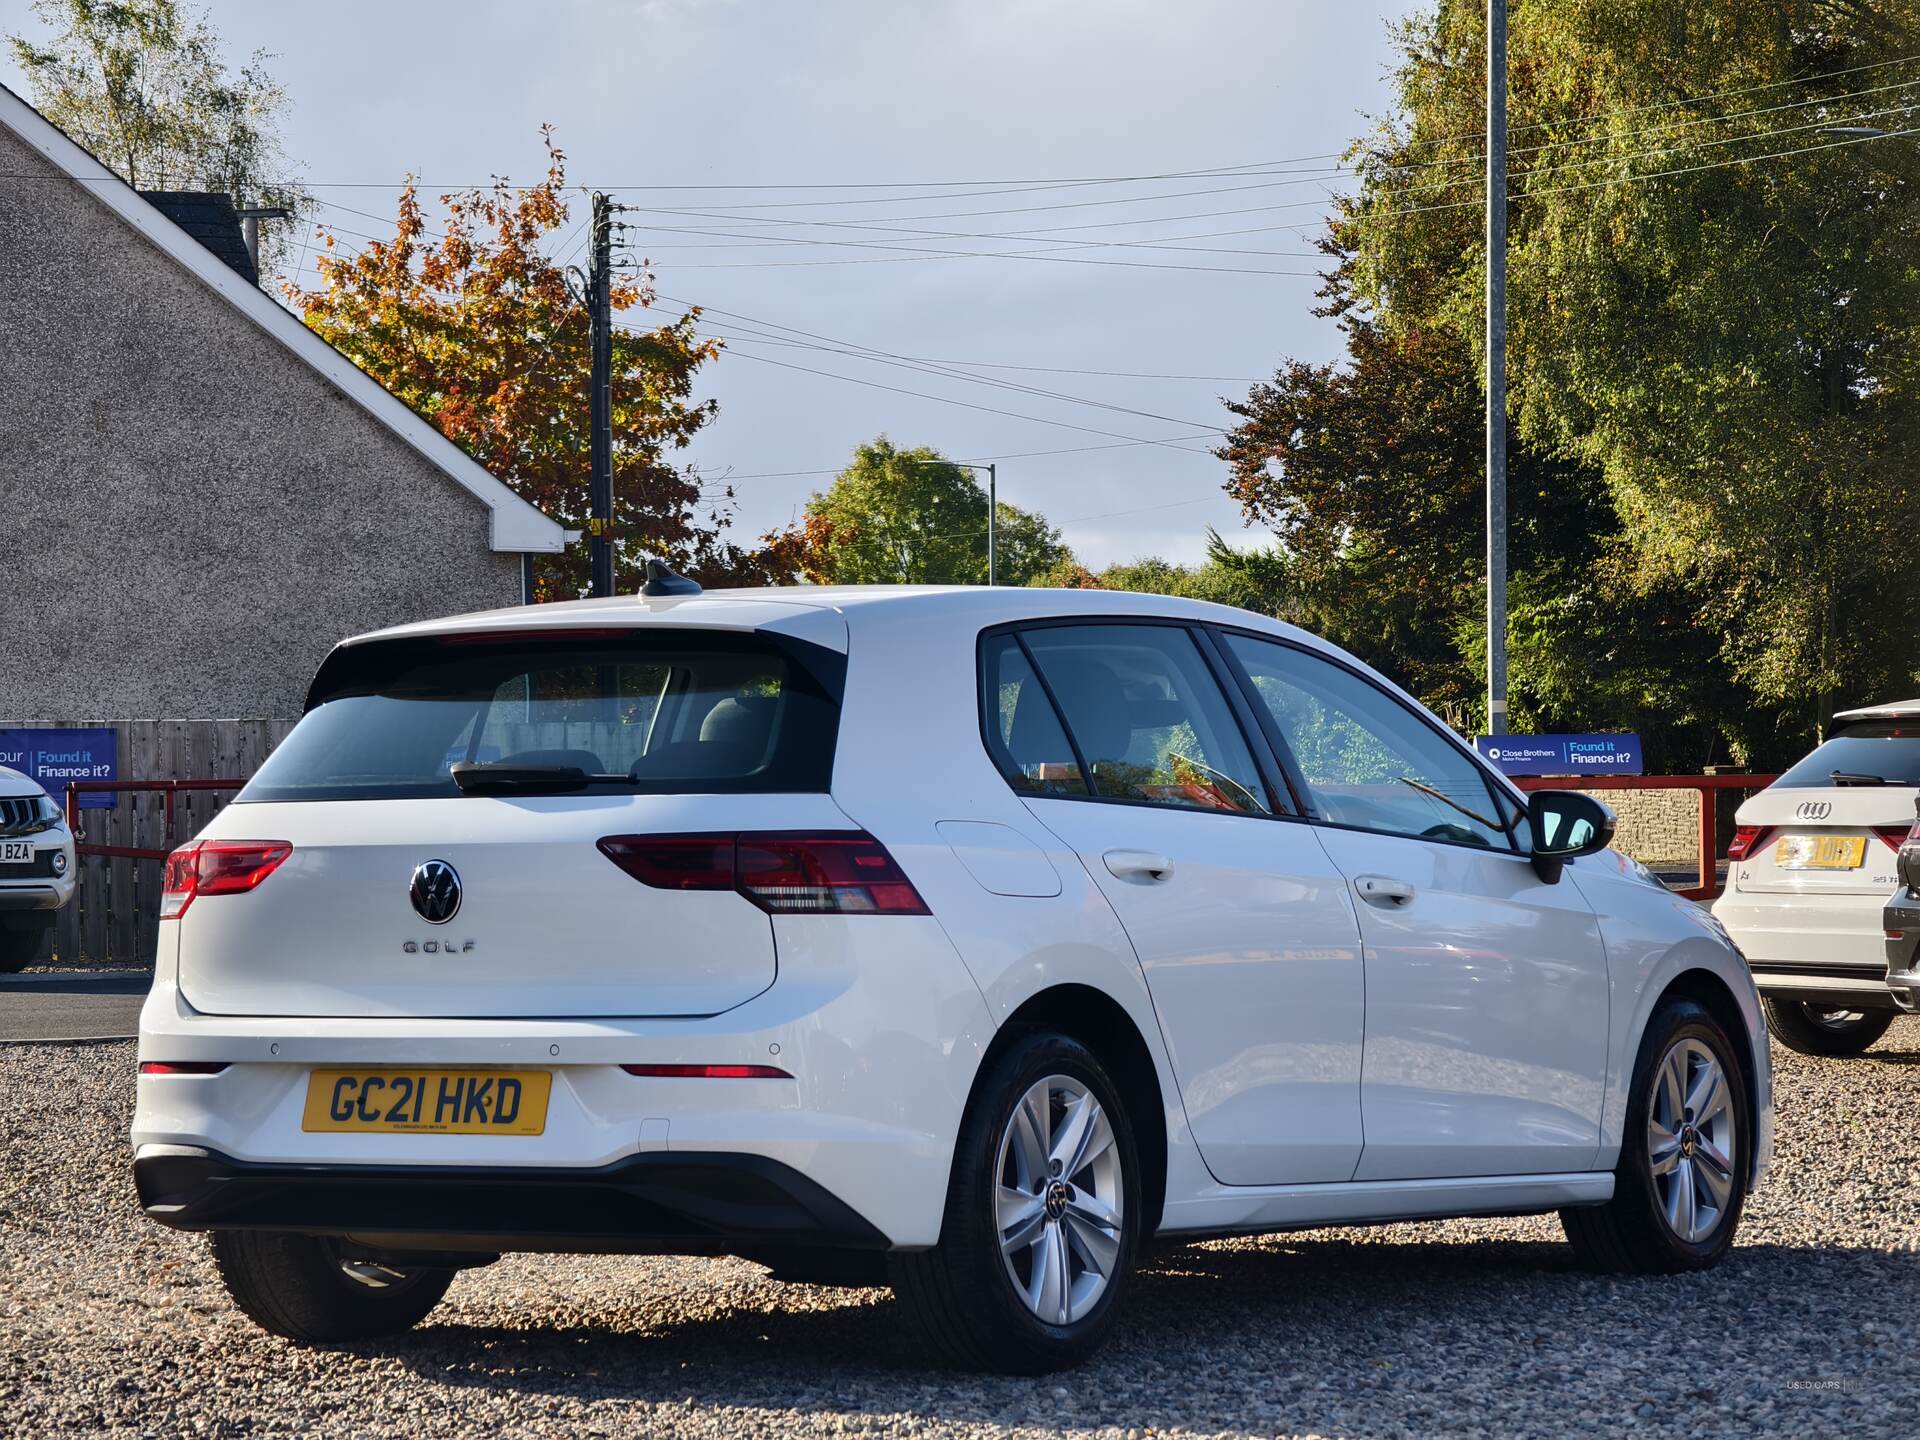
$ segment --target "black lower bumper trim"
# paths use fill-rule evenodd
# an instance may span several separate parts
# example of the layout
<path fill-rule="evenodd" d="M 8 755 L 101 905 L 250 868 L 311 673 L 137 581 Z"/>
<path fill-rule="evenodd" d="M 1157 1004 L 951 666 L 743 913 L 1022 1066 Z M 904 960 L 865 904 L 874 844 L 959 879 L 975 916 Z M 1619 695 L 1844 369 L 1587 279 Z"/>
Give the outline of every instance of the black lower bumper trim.
<path fill-rule="evenodd" d="M 271 1230 L 491 1250 L 604 1251 L 723 1253 L 775 1244 L 885 1250 L 887 1239 L 845 1203 L 793 1168 L 763 1157 L 730 1153 L 650 1152 L 593 1168 L 277 1164 L 242 1161 L 199 1147 L 166 1146 L 147 1149 L 134 1162 L 135 1183 L 146 1215 L 174 1228 Z"/>

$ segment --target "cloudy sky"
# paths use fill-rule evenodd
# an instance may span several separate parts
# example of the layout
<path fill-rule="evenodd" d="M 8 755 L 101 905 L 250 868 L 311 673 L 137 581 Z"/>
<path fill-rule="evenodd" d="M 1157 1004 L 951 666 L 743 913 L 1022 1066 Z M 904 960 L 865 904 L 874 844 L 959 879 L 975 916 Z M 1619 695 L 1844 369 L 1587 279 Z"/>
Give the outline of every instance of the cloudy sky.
<path fill-rule="evenodd" d="M 553 123 L 576 180 L 636 206 L 626 238 L 651 261 L 661 296 L 701 303 L 731 350 L 702 377 L 721 414 L 689 452 L 706 473 L 734 477 L 743 536 L 789 520 L 859 442 L 880 433 L 962 458 L 999 457 L 1002 498 L 1045 513 L 1091 566 L 1148 554 L 1196 560 L 1210 524 L 1242 543 L 1257 541 L 1219 491 L 1225 467 L 1205 452 L 1221 403 L 1288 356 L 1329 359 L 1336 337 L 1310 314 L 1316 262 L 1307 247 L 1337 177 L 1326 163 L 1386 105 L 1387 24 L 1408 6 L 1351 0 L 337 0 L 323 7 L 211 0 L 208 14 L 236 59 L 263 47 L 292 100 L 286 144 L 348 244 L 392 228 L 361 213 L 391 214 L 394 183 L 411 170 L 431 188 L 538 175 L 540 124 Z M 0 0 L 5 29 L 35 31 L 22 0 Z"/>

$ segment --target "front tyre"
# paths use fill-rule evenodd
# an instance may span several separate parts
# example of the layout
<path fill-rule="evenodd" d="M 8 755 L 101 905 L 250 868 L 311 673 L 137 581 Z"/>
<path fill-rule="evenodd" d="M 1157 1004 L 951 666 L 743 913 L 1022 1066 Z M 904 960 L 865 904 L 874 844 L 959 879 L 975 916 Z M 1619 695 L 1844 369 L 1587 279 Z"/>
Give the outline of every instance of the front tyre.
<path fill-rule="evenodd" d="M 17 973 L 42 958 L 46 940 L 51 931 L 51 927 L 36 924 L 15 929 L 0 923 L 0 973 Z"/>
<path fill-rule="evenodd" d="M 1801 1054 L 1832 1057 L 1851 1057 L 1862 1053 L 1885 1034 L 1898 1013 L 1891 1009 L 1854 1010 L 1811 1004 L 1779 996 L 1764 996 L 1764 1002 L 1769 1029 L 1782 1045 Z"/>
<path fill-rule="evenodd" d="M 1132 1272 L 1138 1240 L 1141 1195 L 1136 1142 L 1119 1093 L 1095 1055 L 1078 1041 L 1052 1032 L 1031 1032 L 1014 1041 L 981 1078 L 961 1125 L 938 1247 L 889 1257 L 890 1279 L 900 1302 L 933 1348 L 963 1367 L 1037 1375 L 1079 1364 L 1095 1351 L 1111 1329 Z"/>
<path fill-rule="evenodd" d="M 1650 1019 L 1635 1066 L 1613 1198 L 1604 1205 L 1563 1209 L 1559 1216 L 1581 1263 L 1602 1270 L 1660 1274 L 1707 1268 L 1719 1262 L 1731 1245 L 1747 1192 L 1751 1140 L 1745 1076 L 1732 1041 L 1709 1011 L 1694 1001 L 1676 998 L 1662 1002 Z"/>
<path fill-rule="evenodd" d="M 331 1343 L 373 1339 L 402 1332 L 416 1325 L 443 1297 L 455 1272 L 439 1268 L 399 1269 L 347 1258 L 338 1241 L 321 1237 L 245 1231 L 214 1231 L 209 1239 L 215 1264 L 234 1303 L 265 1330 L 300 1343 Z"/>

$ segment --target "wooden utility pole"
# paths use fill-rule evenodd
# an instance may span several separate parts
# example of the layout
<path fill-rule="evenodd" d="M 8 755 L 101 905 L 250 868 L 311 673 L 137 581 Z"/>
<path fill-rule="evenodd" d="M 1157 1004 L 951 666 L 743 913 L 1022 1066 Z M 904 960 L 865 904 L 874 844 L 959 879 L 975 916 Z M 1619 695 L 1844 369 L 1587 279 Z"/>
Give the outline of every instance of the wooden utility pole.
<path fill-rule="evenodd" d="M 592 197 L 590 266 L 588 277 L 591 357 L 590 396 L 591 517 L 589 523 L 592 596 L 602 597 L 614 594 L 613 493 L 611 442 L 611 205 L 607 196 L 596 192 Z"/>

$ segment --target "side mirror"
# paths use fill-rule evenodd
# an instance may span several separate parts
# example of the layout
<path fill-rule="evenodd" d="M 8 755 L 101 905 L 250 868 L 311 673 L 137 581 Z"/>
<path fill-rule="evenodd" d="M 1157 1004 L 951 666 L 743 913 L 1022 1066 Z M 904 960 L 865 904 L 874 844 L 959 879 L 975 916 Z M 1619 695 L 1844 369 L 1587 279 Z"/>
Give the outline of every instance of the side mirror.
<path fill-rule="evenodd" d="M 1528 819 L 1532 835 L 1532 860 L 1537 873 L 1548 883 L 1557 882 L 1565 861 L 1605 849 L 1615 834 L 1616 817 L 1609 807 L 1588 795 L 1572 791 L 1536 791 L 1528 796 Z"/>

